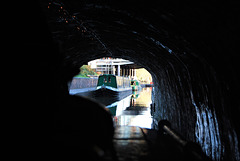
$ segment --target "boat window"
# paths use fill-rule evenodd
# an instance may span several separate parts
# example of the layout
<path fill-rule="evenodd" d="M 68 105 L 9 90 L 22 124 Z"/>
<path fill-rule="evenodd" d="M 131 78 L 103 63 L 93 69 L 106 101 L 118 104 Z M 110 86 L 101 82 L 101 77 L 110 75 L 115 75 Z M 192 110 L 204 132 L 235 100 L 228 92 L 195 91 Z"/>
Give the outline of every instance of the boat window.
<path fill-rule="evenodd" d="M 104 76 L 104 83 L 107 83 L 107 78 L 108 77 Z"/>
<path fill-rule="evenodd" d="M 108 82 L 111 83 L 111 77 L 108 77 Z"/>

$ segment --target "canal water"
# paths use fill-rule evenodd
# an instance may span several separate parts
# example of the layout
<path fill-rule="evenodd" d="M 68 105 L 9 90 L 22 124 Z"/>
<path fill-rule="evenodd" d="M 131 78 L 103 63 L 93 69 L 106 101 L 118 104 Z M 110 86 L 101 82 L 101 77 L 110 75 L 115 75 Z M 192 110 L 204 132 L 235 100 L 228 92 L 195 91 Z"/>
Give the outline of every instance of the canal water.
<path fill-rule="evenodd" d="M 147 128 L 151 129 L 153 120 L 151 114 L 150 108 L 152 101 L 151 96 L 152 98 L 152 87 L 145 87 L 147 88 L 143 88 L 139 91 L 133 91 L 132 94 L 131 94 L 120 100 L 117 100 L 117 98 L 111 97 L 97 96 L 92 93 L 94 92 L 88 92 L 78 93 L 75 95 L 79 95 L 91 98 L 105 105 L 107 111 L 108 110 L 112 115 L 113 119 L 116 126 L 137 126 L 143 128 Z"/>

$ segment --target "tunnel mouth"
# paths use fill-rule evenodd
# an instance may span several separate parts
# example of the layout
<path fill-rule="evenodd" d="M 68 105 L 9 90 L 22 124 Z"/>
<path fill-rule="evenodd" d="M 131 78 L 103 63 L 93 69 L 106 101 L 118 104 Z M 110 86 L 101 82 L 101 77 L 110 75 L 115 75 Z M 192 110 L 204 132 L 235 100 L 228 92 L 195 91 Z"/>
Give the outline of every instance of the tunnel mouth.
<path fill-rule="evenodd" d="M 92 59 L 91 59 L 71 61 L 66 62 L 71 65 L 66 65 L 65 67 L 71 66 L 71 67 L 75 72 L 71 72 L 72 78 L 96 78 L 101 75 L 106 74 L 112 74 L 118 76 L 129 77 L 131 81 L 132 80 L 138 79 L 143 84 L 153 84 L 154 80 L 154 78 L 152 74 L 154 72 L 149 71 L 150 67 L 146 67 L 144 63 L 139 63 L 138 59 L 132 58 L 131 57 L 122 55 L 122 57 L 121 58 L 117 57 L 111 57 L 107 56 L 103 57 L 99 57 Z M 69 90 L 72 83 L 73 82 L 68 82 Z M 138 70 L 139 75 L 137 78 L 136 74 L 136 70 Z M 81 87 L 73 87 L 76 88 L 85 88 L 80 86 Z M 100 63 L 100 65 L 95 65 L 97 64 L 96 62 Z M 76 72 L 79 70 L 81 72 Z M 76 65 L 76 64 L 80 64 L 81 65 Z M 139 72 L 143 72 L 142 74 Z M 91 86 L 87 86 L 85 87 L 89 87 Z"/>
<path fill-rule="evenodd" d="M 74 76 L 72 80 L 71 84 L 69 84 L 69 94 L 77 96 L 84 97 L 97 102 L 103 105 L 108 112 L 112 115 L 115 126 L 138 126 L 144 128 L 150 128 L 150 129 L 154 127 L 153 122 L 151 105 L 153 101 L 151 96 L 154 95 L 152 75 L 144 68 L 138 65 L 134 62 L 124 59 L 120 58 L 102 57 L 102 58 L 92 60 L 85 64 L 89 64 L 80 66 L 80 73 Z M 116 81 L 117 85 L 112 91 L 103 92 L 98 89 L 101 87 L 103 87 L 100 83 L 103 76 L 104 88 L 106 88 L 112 84 Z M 129 86 L 121 85 L 123 78 Z M 119 88 L 120 90 L 116 92 Z"/>

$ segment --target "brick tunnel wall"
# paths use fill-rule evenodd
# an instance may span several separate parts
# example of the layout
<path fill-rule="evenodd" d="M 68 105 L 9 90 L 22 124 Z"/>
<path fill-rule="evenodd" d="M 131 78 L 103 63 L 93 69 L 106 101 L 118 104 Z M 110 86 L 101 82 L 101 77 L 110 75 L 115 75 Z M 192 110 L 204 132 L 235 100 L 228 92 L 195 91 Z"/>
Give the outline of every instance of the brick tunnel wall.
<path fill-rule="evenodd" d="M 71 89 L 75 89 L 86 88 L 95 87 L 97 86 L 97 82 L 99 80 L 96 78 L 73 78 L 70 88 Z"/>
<path fill-rule="evenodd" d="M 63 94 L 63 80 L 59 80 L 59 74 L 53 74 L 57 68 L 61 74 L 62 68 L 70 70 L 69 66 L 74 65 L 78 68 L 85 63 L 91 60 L 106 56 L 113 57 L 120 57 L 134 61 L 145 67 L 154 77 L 156 111 L 154 115 L 154 119 L 168 119 L 172 124 L 173 128 L 189 140 L 198 142 L 209 156 L 214 160 L 239 160 L 239 110 L 239 70 L 239 62 L 238 55 L 239 47 L 235 40 L 239 38 L 237 34 L 239 26 L 239 10 L 234 3 L 216 5 L 215 3 L 198 5 L 194 2 L 189 4 L 171 3 L 165 0 L 165 4 L 157 5 L 153 3 L 141 3 L 138 8 L 134 2 L 130 3 L 121 1 L 121 4 L 109 3 L 99 1 L 97 6 L 91 1 L 85 5 L 77 1 L 66 1 L 67 7 L 59 11 L 60 3 L 44 4 L 49 23 L 52 27 L 52 37 L 58 44 L 64 58 L 59 58 L 60 53 L 48 51 L 52 43 L 46 44 L 44 34 L 48 34 L 43 29 L 45 25 L 38 25 L 40 17 L 33 19 L 27 23 L 23 23 L 25 28 L 24 37 L 28 34 L 33 50 L 28 46 L 23 49 L 28 49 L 30 57 L 37 61 L 33 67 L 44 75 L 39 81 L 37 88 L 45 94 L 39 94 L 37 102 L 42 103 L 41 107 L 49 107 L 49 105 L 44 105 L 42 99 L 43 95 L 51 103 L 58 99 Z M 36 107 L 39 118 L 43 116 Z M 38 46 L 33 46 L 33 39 Z M 122 21 L 116 21 L 120 16 Z M 32 50 L 38 53 L 32 54 Z M 34 26 L 33 20 L 37 21 Z M 61 68 L 60 64 L 66 65 Z M 44 44 L 46 49 L 42 50 Z M 44 114 L 49 113 L 42 110 Z M 73 17 L 70 13 L 75 13 Z"/>

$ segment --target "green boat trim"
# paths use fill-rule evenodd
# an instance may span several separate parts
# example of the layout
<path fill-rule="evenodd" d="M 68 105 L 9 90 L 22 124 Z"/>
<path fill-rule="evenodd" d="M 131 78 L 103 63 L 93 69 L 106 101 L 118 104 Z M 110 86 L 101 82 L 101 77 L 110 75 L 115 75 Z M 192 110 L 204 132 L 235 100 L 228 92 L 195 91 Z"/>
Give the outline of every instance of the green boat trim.
<path fill-rule="evenodd" d="M 127 77 L 123 77 L 117 76 L 110 74 L 104 74 L 99 76 L 97 86 L 97 90 L 100 89 L 107 89 L 113 91 L 119 92 L 129 90 L 131 90 L 130 79 Z"/>
<path fill-rule="evenodd" d="M 133 91 L 140 90 L 141 88 L 140 82 L 137 80 L 131 80 L 131 86 Z"/>

